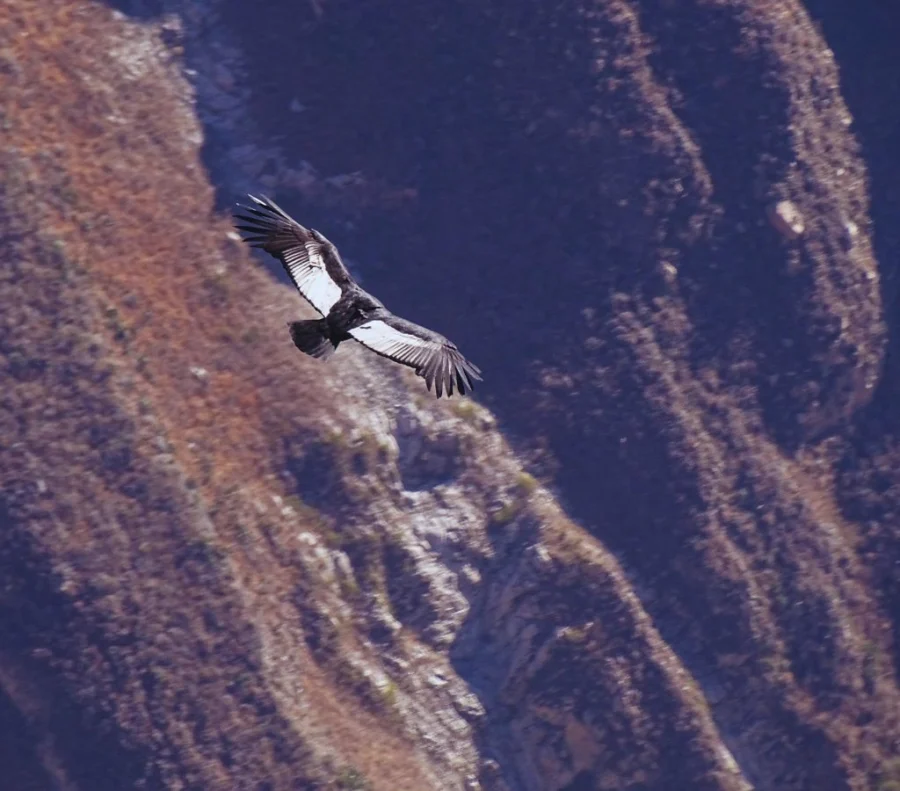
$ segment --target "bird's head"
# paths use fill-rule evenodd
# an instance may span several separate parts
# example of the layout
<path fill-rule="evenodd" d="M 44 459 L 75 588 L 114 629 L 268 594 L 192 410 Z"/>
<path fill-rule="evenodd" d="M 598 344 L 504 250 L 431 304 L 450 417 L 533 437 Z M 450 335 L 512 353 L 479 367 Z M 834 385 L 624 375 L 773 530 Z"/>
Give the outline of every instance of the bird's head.
<path fill-rule="evenodd" d="M 356 307 L 358 312 L 361 317 L 368 317 L 384 306 L 379 301 L 366 294 L 361 296 L 356 302 Z"/>

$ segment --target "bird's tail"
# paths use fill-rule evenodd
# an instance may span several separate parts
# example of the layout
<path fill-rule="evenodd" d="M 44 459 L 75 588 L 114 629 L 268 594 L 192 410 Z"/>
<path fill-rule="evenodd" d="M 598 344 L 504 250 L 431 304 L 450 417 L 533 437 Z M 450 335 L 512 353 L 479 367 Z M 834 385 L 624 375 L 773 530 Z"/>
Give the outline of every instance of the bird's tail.
<path fill-rule="evenodd" d="M 325 319 L 298 321 L 289 324 L 291 337 L 296 347 L 306 354 L 316 358 L 326 360 L 333 354 L 340 342 L 333 339 Z"/>

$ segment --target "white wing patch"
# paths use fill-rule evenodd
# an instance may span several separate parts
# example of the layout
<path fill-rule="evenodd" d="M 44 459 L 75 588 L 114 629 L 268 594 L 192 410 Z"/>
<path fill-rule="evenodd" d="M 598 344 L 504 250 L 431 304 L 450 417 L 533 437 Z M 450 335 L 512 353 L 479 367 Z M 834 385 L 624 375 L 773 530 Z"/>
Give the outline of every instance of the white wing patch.
<path fill-rule="evenodd" d="M 375 320 L 349 330 L 349 334 L 355 339 L 373 350 L 390 357 L 415 366 L 420 365 L 427 357 L 429 352 L 435 349 L 435 344 L 416 336 L 401 332 L 380 320 Z"/>
<path fill-rule="evenodd" d="M 423 377 L 429 390 L 434 386 L 435 393 L 439 399 L 445 391 L 448 396 L 453 394 L 454 388 L 461 394 L 473 388 L 472 380 L 481 380 L 479 369 L 464 358 L 455 346 L 441 336 L 421 328 L 426 337 L 414 334 L 414 330 L 404 331 L 383 320 L 373 320 L 350 330 L 349 335 L 368 348 L 395 361 L 414 368 L 419 376 Z M 401 327 L 417 328 L 412 323 L 398 320 Z"/>
<path fill-rule="evenodd" d="M 327 271 L 321 253 L 321 244 L 309 241 L 285 251 L 283 260 L 298 289 L 301 293 L 323 316 L 327 316 L 342 294 L 340 287 L 332 280 Z"/>

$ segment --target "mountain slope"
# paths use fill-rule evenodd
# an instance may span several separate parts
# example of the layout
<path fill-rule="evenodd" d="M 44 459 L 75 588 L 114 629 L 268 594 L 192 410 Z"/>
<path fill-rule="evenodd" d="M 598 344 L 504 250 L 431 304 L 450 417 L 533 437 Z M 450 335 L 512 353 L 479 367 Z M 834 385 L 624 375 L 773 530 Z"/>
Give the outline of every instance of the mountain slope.
<path fill-rule="evenodd" d="M 832 56 L 798 4 L 755 2 L 462 3 L 402 10 L 376 2 L 314 4 L 296 27 L 276 24 L 282 6 L 200 2 L 112 10 L 98 3 L 12 1 L 0 38 L 4 105 L 0 229 L 2 399 L 0 725 L 21 740 L 3 755 L 27 788 L 707 789 L 862 789 L 891 783 L 900 729 L 889 559 L 897 557 L 895 451 L 882 367 L 886 336 L 868 217 L 865 168 L 849 129 Z M 349 257 L 364 260 L 366 285 L 395 308 L 483 351 L 484 397 L 518 445 L 542 444 L 556 490 L 582 529 L 522 466 L 488 410 L 468 400 L 437 404 L 409 374 L 349 347 L 325 367 L 291 348 L 285 323 L 310 312 L 237 242 L 217 204 L 243 186 L 271 190 L 286 207 L 342 223 Z"/>

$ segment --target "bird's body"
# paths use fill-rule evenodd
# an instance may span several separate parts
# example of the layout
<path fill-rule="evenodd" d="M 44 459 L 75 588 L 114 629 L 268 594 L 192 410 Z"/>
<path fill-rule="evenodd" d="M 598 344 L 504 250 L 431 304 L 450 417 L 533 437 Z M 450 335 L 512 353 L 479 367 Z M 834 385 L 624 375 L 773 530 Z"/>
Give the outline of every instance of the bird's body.
<path fill-rule="evenodd" d="M 473 388 L 473 380 L 480 380 L 480 370 L 462 356 L 455 345 L 443 336 L 392 314 L 384 305 L 357 284 L 344 265 L 336 247 L 319 232 L 300 225 L 269 199 L 250 196 L 254 205 L 239 207 L 246 213 L 235 215 L 242 224 L 236 226 L 246 242 L 267 252 L 280 261 L 303 297 L 322 315 L 321 319 L 293 322 L 290 326 L 292 341 L 303 352 L 319 359 L 328 359 L 342 341 L 355 340 L 381 356 L 411 367 L 424 378 L 429 391 L 433 383 L 438 399 L 444 393 L 451 396 L 455 386 L 461 394 Z"/>

